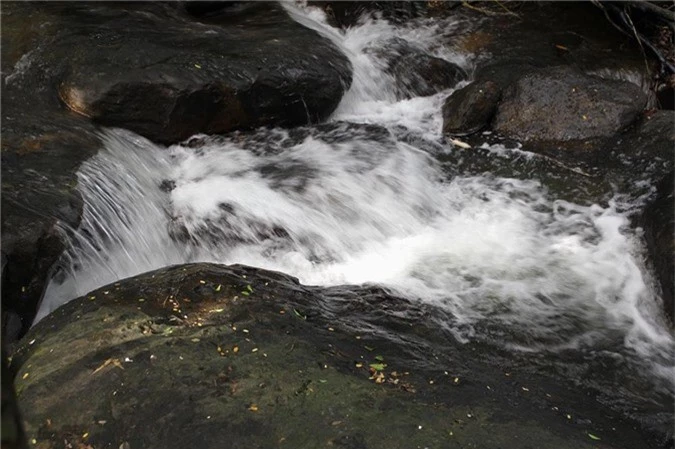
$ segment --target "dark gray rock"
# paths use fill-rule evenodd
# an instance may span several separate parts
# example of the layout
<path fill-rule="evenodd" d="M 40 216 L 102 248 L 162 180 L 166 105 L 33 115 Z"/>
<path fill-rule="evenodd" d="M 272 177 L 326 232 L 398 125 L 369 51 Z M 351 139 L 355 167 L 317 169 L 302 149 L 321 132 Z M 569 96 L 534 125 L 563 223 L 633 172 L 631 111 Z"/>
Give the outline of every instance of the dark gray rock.
<path fill-rule="evenodd" d="M 5 89 L 3 99 L 2 185 L 2 251 L 6 258 L 2 279 L 3 337 L 11 340 L 23 334 L 31 324 L 48 278 L 50 269 L 65 247 L 58 229 L 76 228 L 79 223 L 83 207 L 82 200 L 76 189 L 77 181 L 76 172 L 82 162 L 95 153 L 99 146 L 99 141 L 92 126 L 83 120 L 36 112 L 31 118 L 4 107 L 8 93 Z"/>
<path fill-rule="evenodd" d="M 218 133 L 266 125 L 289 126 L 320 121 L 332 112 L 351 83 L 351 68 L 348 60 L 332 43 L 292 20 L 279 4 L 255 3 L 226 8 L 222 14 L 207 14 L 198 21 L 183 8 L 160 3 L 105 4 L 95 2 L 44 7 L 40 12 L 63 26 L 52 35 L 46 35 L 38 43 L 36 57 L 41 65 L 47 68 L 61 100 L 72 110 L 100 124 L 126 128 L 158 142 L 173 143 L 197 133 Z M 18 15 L 24 12 L 21 7 L 16 7 Z M 40 7 L 31 4 L 23 9 Z"/>
<path fill-rule="evenodd" d="M 443 133 L 453 135 L 469 135 L 481 130 L 489 124 L 495 113 L 501 95 L 501 91 L 498 85 L 491 81 L 477 81 L 454 92 L 446 100 L 442 108 L 443 120 Z"/>
<path fill-rule="evenodd" d="M 494 129 L 511 137 L 527 141 L 542 141 L 547 142 L 579 140 L 594 138 L 610 137 L 634 122 L 647 103 L 647 98 L 641 88 L 629 82 L 608 80 L 586 75 L 570 67 L 555 67 L 539 70 L 525 75 L 519 79 L 505 91 L 495 117 Z"/>
<path fill-rule="evenodd" d="M 37 447 L 134 447 L 171 449 L 197 448 L 343 447 L 352 448 L 448 446 L 511 449 L 540 446 L 542 440 L 559 449 L 596 447 L 586 433 L 595 432 L 612 448 L 646 447 L 645 439 L 630 425 L 616 426 L 618 415 L 578 386 L 568 388 L 556 380 L 542 378 L 516 366 L 517 354 L 503 360 L 481 345 L 457 343 L 436 321 L 442 311 L 392 296 L 373 286 L 323 288 L 303 286 L 287 275 L 242 266 L 191 264 L 161 269 L 102 287 L 61 307 L 35 326 L 12 355 L 18 396 L 29 439 L 36 439 Z M 593 421 L 592 431 L 581 419 L 569 420 L 563 413 L 576 414 Z M 381 362 L 379 372 L 369 365 Z M 550 410 L 553 402 L 563 412 Z M 528 362 L 539 358 L 527 355 Z"/>
<path fill-rule="evenodd" d="M 639 221 L 644 230 L 644 236 L 651 263 L 661 288 L 663 307 L 665 316 L 672 326 L 675 321 L 674 275 L 675 269 L 674 263 L 675 251 L 675 197 L 674 193 L 675 185 L 673 171 L 663 178 L 656 186 L 656 195 L 641 214 Z"/>
<path fill-rule="evenodd" d="M 432 56 L 404 39 L 396 38 L 390 40 L 383 45 L 379 44 L 377 48 L 370 50 L 382 60 L 385 66 L 385 71 L 395 79 L 399 96 L 403 98 L 432 95 L 442 90 L 453 87 L 459 82 L 467 78 L 466 72 L 460 67 L 446 60 Z"/>
<path fill-rule="evenodd" d="M 58 32 L 59 24 L 54 19 L 51 5 L 12 4 L 2 8 L 2 143 L 1 164 L 2 176 L 1 217 L 3 265 L 2 280 L 2 336 L 5 342 L 11 341 L 27 331 L 34 317 L 52 266 L 65 247 L 59 233 L 59 228 L 77 227 L 82 213 L 82 199 L 77 191 L 77 170 L 82 162 L 95 153 L 100 144 L 96 128 L 86 119 L 71 113 L 60 105 L 55 88 L 55 72 L 39 58 L 40 46 Z"/>

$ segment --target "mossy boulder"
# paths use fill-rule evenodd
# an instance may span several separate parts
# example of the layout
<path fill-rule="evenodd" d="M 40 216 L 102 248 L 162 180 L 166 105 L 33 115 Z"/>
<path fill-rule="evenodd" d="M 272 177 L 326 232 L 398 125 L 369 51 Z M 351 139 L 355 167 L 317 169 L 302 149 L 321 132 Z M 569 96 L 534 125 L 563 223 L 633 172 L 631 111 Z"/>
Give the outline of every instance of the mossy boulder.
<path fill-rule="evenodd" d="M 39 448 L 91 447 L 170 448 L 304 448 L 449 447 L 524 448 L 530 447 L 595 448 L 587 422 L 569 420 L 561 410 L 576 414 L 559 402 L 560 410 L 543 400 L 546 388 L 551 401 L 567 400 L 560 392 L 492 359 L 497 365 L 478 367 L 483 356 L 465 346 L 457 352 L 433 352 L 443 342 L 438 331 L 424 323 L 431 312 L 373 287 L 306 288 L 287 275 L 240 266 L 195 264 L 162 269 L 98 289 L 61 307 L 34 327 L 14 353 L 12 363 L 17 373 L 17 390 L 29 440 Z M 593 419 L 593 430 L 616 447 L 637 447 L 645 441 L 635 432 L 603 417 L 593 404 L 581 398 Z M 355 316 L 372 318 L 370 328 L 358 322 Z"/>

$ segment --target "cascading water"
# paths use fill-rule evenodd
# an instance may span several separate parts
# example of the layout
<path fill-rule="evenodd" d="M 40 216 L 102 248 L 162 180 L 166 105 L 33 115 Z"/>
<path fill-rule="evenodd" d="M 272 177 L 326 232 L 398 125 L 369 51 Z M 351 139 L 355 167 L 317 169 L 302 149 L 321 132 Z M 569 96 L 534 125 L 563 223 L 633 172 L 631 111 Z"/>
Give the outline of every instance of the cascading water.
<path fill-rule="evenodd" d="M 350 58 L 354 68 L 354 82 L 328 124 L 288 130 L 261 130 L 222 137 L 196 136 L 184 144 L 163 148 L 129 132 L 109 129 L 104 136 L 105 148 L 80 168 L 79 187 L 85 200 L 84 217 L 79 230 L 63 230 L 71 244 L 60 271 L 49 285 L 39 315 L 39 319 L 63 303 L 106 283 L 168 265 L 196 261 L 246 264 L 290 273 L 306 284 L 325 285 L 377 283 L 401 295 L 446 309 L 455 319 L 449 326 L 458 340 L 479 339 L 519 351 L 603 350 L 641 361 L 669 380 L 673 374 L 672 336 L 659 319 L 657 299 L 644 268 L 639 241 L 628 231 L 628 221 L 611 202 L 608 207 L 575 205 L 552 197 L 538 181 L 484 176 L 448 176 L 429 147 L 442 149 L 440 108 L 449 91 L 432 96 L 400 99 L 378 56 L 368 50 L 394 37 L 404 38 L 439 57 L 452 60 L 470 70 L 469 59 L 434 46 L 437 29 L 421 26 L 397 27 L 381 20 L 370 20 L 341 34 L 321 22 L 320 13 L 286 6 L 293 18 L 331 38 Z M 423 150 L 400 135 L 414 136 L 430 144 Z M 458 25 L 450 22 L 437 24 L 447 30 Z"/>

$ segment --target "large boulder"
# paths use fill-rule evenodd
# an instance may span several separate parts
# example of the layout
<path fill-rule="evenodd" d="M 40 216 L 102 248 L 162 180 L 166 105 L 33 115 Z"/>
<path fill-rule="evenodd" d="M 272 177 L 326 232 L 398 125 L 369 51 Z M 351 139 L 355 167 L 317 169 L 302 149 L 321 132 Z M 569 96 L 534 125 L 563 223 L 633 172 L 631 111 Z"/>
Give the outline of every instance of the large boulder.
<path fill-rule="evenodd" d="M 635 118 L 643 105 L 653 106 L 653 99 L 645 100 L 645 96 L 637 91 L 645 88 L 649 83 L 651 61 L 646 62 L 640 47 L 618 31 L 607 21 L 600 10 L 589 3 L 551 3 L 518 4 L 517 14 L 510 14 L 496 5 L 488 5 L 480 11 L 460 7 L 458 14 L 468 25 L 445 31 L 441 38 L 445 44 L 459 52 L 480 55 L 474 61 L 472 73 L 474 84 L 454 93 L 448 100 L 445 112 L 446 133 L 457 135 L 471 134 L 479 129 L 498 126 L 509 136 L 524 143 L 526 149 L 540 151 L 544 145 L 537 145 L 537 139 L 562 147 L 554 153 L 561 154 L 574 147 L 588 150 L 588 146 L 574 145 L 570 140 L 609 135 Z M 497 108 L 500 98 L 504 102 L 498 123 L 494 123 L 492 111 Z M 497 90 L 494 95 L 478 95 L 486 83 L 494 83 L 490 90 Z M 594 108 L 587 107 L 596 98 L 603 100 Z M 598 83 L 607 85 L 597 92 L 592 91 Z M 610 112 L 609 117 L 602 113 L 603 103 Z M 464 118 L 463 111 L 469 111 L 471 121 Z M 613 98 L 615 85 L 621 98 Z M 488 112 L 475 114 L 474 107 Z M 588 113 L 598 110 L 602 114 L 593 116 Z M 631 109 L 630 101 L 637 103 Z M 486 17 L 485 10 L 492 13 Z"/>
<path fill-rule="evenodd" d="M 289 126 L 322 120 L 332 112 L 351 83 L 351 69 L 349 61 L 332 43 L 292 20 L 280 5 L 269 3 L 244 4 L 213 11 L 196 19 L 194 9 L 159 3 L 104 4 L 80 3 L 64 5 L 13 5 L 6 14 L 22 15 L 40 13 L 43 19 L 59 25 L 36 41 L 31 58 L 36 61 L 12 82 L 19 82 L 22 76 L 32 76 L 32 71 L 44 70 L 46 81 L 69 109 L 102 125 L 127 128 L 157 142 L 174 143 L 197 133 L 215 133 L 267 125 Z"/>
<path fill-rule="evenodd" d="M 155 141 L 167 143 L 179 141 L 197 133 L 220 133 L 238 129 L 269 125 L 289 126 L 320 121 L 332 112 L 351 82 L 351 68 L 348 60 L 332 43 L 292 20 L 279 4 L 255 3 L 197 23 L 188 15 L 165 5 L 144 4 L 124 7 L 97 7 L 87 4 L 68 7 L 68 32 L 46 48 L 52 62 L 66 58 L 67 69 L 59 85 L 59 96 L 69 108 L 101 124 L 127 128 Z"/>
<path fill-rule="evenodd" d="M 456 343 L 434 319 L 448 319 L 438 310 L 396 298 L 375 287 L 306 288 L 289 276 L 248 267 L 193 264 L 166 268 L 105 286 L 65 305 L 36 325 L 13 354 L 12 365 L 17 373 L 17 396 L 24 415 L 28 439 L 41 448 L 87 447 L 200 448 L 336 447 L 351 448 L 400 447 L 474 447 L 510 449 L 546 445 L 559 448 L 595 448 L 590 432 L 615 448 L 645 447 L 645 439 L 629 425 L 618 425 L 614 413 L 577 388 L 565 390 L 558 381 L 547 381 L 517 366 L 518 355 L 501 358 L 480 345 Z"/>
<path fill-rule="evenodd" d="M 538 70 L 525 75 L 519 79 L 504 92 L 495 117 L 494 129 L 509 136 L 526 141 L 536 141 L 551 142 L 610 137 L 634 122 L 647 103 L 647 97 L 640 87 L 630 82 L 603 79 L 585 74 L 570 67 L 562 66 Z"/>

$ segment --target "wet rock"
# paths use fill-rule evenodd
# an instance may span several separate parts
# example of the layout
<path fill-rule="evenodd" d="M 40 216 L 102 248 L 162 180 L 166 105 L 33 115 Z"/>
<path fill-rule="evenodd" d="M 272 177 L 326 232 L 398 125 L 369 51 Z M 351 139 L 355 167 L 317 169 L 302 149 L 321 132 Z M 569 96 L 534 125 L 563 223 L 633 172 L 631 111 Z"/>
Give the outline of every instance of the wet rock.
<path fill-rule="evenodd" d="M 428 96 L 452 87 L 462 80 L 466 79 L 467 75 L 463 69 L 456 65 L 441 58 L 435 57 L 416 47 L 404 39 L 395 38 L 372 50 L 384 63 L 386 72 L 394 78 L 401 98 L 410 98 L 418 96 Z"/>
<path fill-rule="evenodd" d="M 2 179 L 2 241 L 3 265 L 2 284 L 3 340 L 10 341 L 22 335 L 31 324 L 52 266 L 64 248 L 58 229 L 78 226 L 82 210 L 82 200 L 76 189 L 77 181 L 76 171 L 81 163 L 96 152 L 99 146 L 96 130 L 86 119 L 77 116 L 62 108 L 53 88 L 56 72 L 45 66 L 37 55 L 44 38 L 40 33 L 56 33 L 57 24 L 49 22 L 51 5 L 43 5 L 44 9 L 31 5 L 14 5 L 2 9 L 3 34 L 2 57 L 2 150 L 1 157 Z"/>
<path fill-rule="evenodd" d="M 505 91 L 495 117 L 494 129 L 509 136 L 526 141 L 569 141 L 612 136 L 634 122 L 646 104 L 647 98 L 639 87 L 629 82 L 605 80 L 590 76 L 568 67 L 557 67 L 537 71 L 524 76 L 517 81 Z"/>
<path fill-rule="evenodd" d="M 290 126 L 323 120 L 336 107 L 351 81 L 351 68 L 348 60 L 333 44 L 292 20 L 279 4 L 260 3 L 228 8 L 225 14 L 207 14 L 198 21 L 183 9 L 160 3 L 110 4 L 82 4 L 44 7 L 40 12 L 64 27 L 39 40 L 35 58 L 54 75 L 53 84 L 57 86 L 60 99 L 68 108 L 100 124 L 130 129 L 157 142 L 174 143 L 197 133 L 215 133 L 267 125 Z M 17 5 L 17 15 L 26 12 Z M 38 8 L 34 4 L 23 8 Z"/>
<path fill-rule="evenodd" d="M 31 135 L 24 127 L 29 121 L 22 121 L 16 129 L 10 121 L 17 118 L 9 108 L 5 108 L 3 99 L 2 185 L 2 250 L 6 257 L 6 265 L 3 271 L 2 290 L 3 330 L 8 320 L 14 323 L 11 334 L 2 335 L 11 340 L 23 334 L 29 327 L 35 314 L 52 265 L 57 260 L 65 247 L 58 230 L 78 227 L 82 211 L 82 200 L 76 189 L 77 183 L 76 171 L 81 163 L 96 151 L 99 143 L 95 134 L 77 128 L 78 124 L 88 129 L 87 123 L 60 120 L 30 128 Z"/>
<path fill-rule="evenodd" d="M 179 2 L 184 9 L 190 14 L 198 18 L 202 18 L 222 14 L 226 14 L 232 10 L 232 8 L 238 8 L 242 6 L 242 2 L 232 1 L 233 2 L 215 1 L 204 1 L 188 0 L 186 1 Z"/>
<path fill-rule="evenodd" d="M 501 92 L 497 84 L 491 81 L 477 81 L 456 91 L 447 98 L 442 108 L 443 120 L 443 133 L 453 135 L 466 135 L 475 133 L 488 126 L 495 113 L 500 98 Z"/>
<path fill-rule="evenodd" d="M 2 407 L 2 442 L 3 448 L 10 449 L 24 449 L 28 447 L 24 432 L 21 418 L 17 403 L 16 395 L 13 383 L 14 375 L 9 368 L 7 359 L 7 355 L 3 346 L 2 353 L 1 379 L 2 385 L 1 405 Z"/>
<path fill-rule="evenodd" d="M 675 321 L 674 275 L 675 269 L 674 265 L 675 251 L 675 215 L 674 211 L 675 199 L 674 193 L 675 185 L 672 171 L 656 185 L 656 195 L 643 212 L 639 221 L 644 230 L 644 236 L 651 262 L 661 288 L 664 315 L 672 325 Z"/>
<path fill-rule="evenodd" d="M 576 389 L 565 390 L 559 381 L 546 381 L 517 367 L 518 355 L 502 359 L 473 344 L 458 344 L 433 319 L 448 319 L 438 310 L 396 298 L 373 286 L 323 288 L 302 286 L 290 276 L 249 267 L 194 264 L 165 268 L 103 287 L 60 307 L 34 327 L 13 354 L 19 404 L 23 411 L 27 435 L 46 447 L 68 446 L 117 447 L 132 440 L 141 447 L 164 448 L 274 447 L 283 442 L 290 447 L 315 447 L 318 443 L 343 447 L 410 447 L 452 444 L 490 448 L 537 447 L 543 440 L 558 448 L 592 448 L 584 422 L 578 425 L 551 409 L 551 404 L 576 416 L 576 407 L 593 422 L 594 433 L 615 425 L 617 429 L 601 433 L 604 442 L 618 448 L 644 447 L 646 441 L 628 425 L 618 425 L 614 413 Z M 377 361 L 383 365 L 379 371 L 368 367 Z M 520 382 L 529 387 L 525 395 Z"/>

